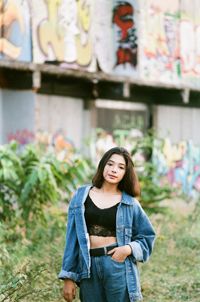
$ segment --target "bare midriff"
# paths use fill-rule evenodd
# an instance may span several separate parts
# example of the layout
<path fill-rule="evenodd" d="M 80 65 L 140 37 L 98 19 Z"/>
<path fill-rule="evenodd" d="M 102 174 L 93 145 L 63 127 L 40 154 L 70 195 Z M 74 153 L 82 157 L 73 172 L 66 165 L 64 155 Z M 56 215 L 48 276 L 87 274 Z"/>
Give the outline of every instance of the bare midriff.
<path fill-rule="evenodd" d="M 107 246 L 113 244 L 117 242 L 116 237 L 107 237 L 91 235 L 89 236 L 90 240 L 90 246 L 91 250 L 93 248 L 97 248 Z"/>

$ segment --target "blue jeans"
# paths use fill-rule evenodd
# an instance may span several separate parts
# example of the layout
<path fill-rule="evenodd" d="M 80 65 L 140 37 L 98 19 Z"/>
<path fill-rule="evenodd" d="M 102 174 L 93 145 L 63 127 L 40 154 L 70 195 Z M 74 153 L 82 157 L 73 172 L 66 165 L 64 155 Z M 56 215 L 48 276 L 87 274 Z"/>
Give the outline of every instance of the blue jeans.
<path fill-rule="evenodd" d="M 130 302 L 126 282 L 126 278 L 125 263 L 116 262 L 111 256 L 105 255 L 106 256 L 91 257 L 91 277 L 88 279 L 82 279 L 80 283 L 80 298 L 82 302 Z"/>

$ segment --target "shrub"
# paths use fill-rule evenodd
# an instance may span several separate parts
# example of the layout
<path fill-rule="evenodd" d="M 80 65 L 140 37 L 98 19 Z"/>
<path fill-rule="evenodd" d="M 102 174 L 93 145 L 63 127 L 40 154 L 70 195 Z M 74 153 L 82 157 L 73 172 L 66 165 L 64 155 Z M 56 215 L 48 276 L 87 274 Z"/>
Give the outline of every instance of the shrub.
<path fill-rule="evenodd" d="M 143 137 L 137 139 L 131 153 L 135 159 L 136 169 L 138 172 L 139 179 L 141 184 L 141 196 L 140 201 L 143 207 L 153 212 L 159 212 L 165 209 L 159 206 L 162 204 L 160 202 L 167 198 L 171 198 L 173 192 L 168 184 L 160 184 L 160 179 L 159 174 L 157 171 L 157 167 L 153 160 L 153 154 L 155 146 L 155 141 L 161 140 L 159 144 L 157 142 L 156 147 L 160 146 L 160 153 L 162 145 L 162 140 L 156 137 L 155 133 L 151 130 Z M 136 159 L 139 157 L 144 159 L 141 161 Z M 140 156 L 137 155 L 140 154 Z"/>
<path fill-rule="evenodd" d="M 18 145 L 16 142 L 11 142 L 9 145 L 0 146 L 0 219 L 7 221 L 11 221 L 13 217 L 17 217 L 27 224 L 28 223 L 36 218 L 44 216 L 44 209 L 49 203 L 53 203 L 64 200 L 68 201 L 76 187 L 86 181 L 90 171 L 87 161 L 80 156 L 73 155 L 70 161 L 59 161 L 56 157 L 54 153 L 47 152 L 43 152 L 35 145 L 27 145 L 23 151 L 19 152 Z"/>

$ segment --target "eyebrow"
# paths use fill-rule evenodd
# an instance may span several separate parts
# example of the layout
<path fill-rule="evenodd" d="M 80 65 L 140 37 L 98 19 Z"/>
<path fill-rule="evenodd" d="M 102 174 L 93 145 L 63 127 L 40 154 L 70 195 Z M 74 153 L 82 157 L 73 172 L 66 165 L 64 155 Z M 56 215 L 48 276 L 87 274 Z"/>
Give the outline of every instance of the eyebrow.
<path fill-rule="evenodd" d="M 120 162 L 116 162 L 110 159 L 109 158 L 108 162 L 115 163 L 116 163 L 125 167 L 125 164 Z"/>

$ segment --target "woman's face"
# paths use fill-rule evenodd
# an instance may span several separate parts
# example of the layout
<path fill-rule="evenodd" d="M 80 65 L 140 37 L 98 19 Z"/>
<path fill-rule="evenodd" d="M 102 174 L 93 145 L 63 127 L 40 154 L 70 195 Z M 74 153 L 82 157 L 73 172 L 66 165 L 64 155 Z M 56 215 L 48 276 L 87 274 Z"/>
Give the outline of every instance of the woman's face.
<path fill-rule="evenodd" d="M 126 164 L 125 160 L 123 156 L 118 154 L 113 154 L 109 159 L 106 164 L 104 168 L 103 175 L 105 181 L 111 184 L 118 184 L 123 178 L 125 174 L 126 170 Z"/>

